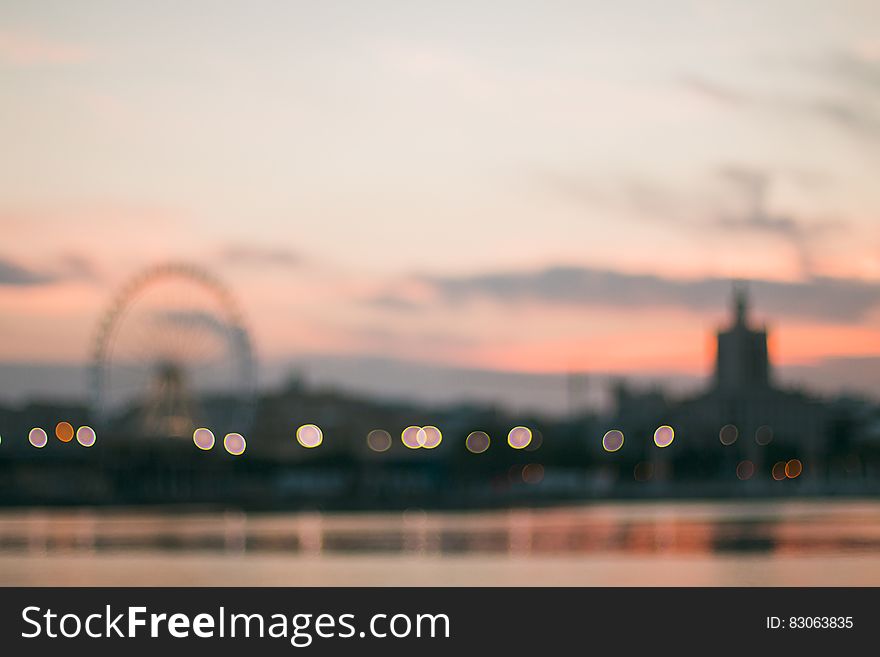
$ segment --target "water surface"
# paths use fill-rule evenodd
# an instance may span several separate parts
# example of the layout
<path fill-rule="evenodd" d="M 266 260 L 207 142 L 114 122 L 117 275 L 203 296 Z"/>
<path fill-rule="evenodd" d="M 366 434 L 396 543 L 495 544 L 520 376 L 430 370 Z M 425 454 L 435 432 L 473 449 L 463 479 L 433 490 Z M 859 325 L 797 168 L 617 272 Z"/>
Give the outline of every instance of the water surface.
<path fill-rule="evenodd" d="M 423 512 L 344 514 L 296 513 L 175 513 L 159 510 L 17 510 L 0 513 L 0 584 L 7 585 L 704 585 L 880 585 L 880 501 L 795 501 L 611 503 L 561 508 L 460 513 Z"/>

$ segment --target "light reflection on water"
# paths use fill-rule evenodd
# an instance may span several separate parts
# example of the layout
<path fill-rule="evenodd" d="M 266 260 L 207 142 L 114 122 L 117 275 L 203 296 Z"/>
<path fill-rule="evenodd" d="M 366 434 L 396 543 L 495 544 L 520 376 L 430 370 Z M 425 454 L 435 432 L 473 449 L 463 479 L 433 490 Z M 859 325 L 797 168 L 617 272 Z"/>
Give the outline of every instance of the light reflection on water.
<path fill-rule="evenodd" d="M 742 503 L 616 503 L 567 508 L 461 513 L 442 513 L 413 510 L 403 513 L 365 514 L 276 513 L 245 514 L 240 512 L 175 514 L 159 511 L 8 511 L 0 514 L 0 585 L 43 586 L 569 586 L 880 586 L 880 503 L 864 501 L 832 502 L 754 502 Z"/>
<path fill-rule="evenodd" d="M 390 554 L 450 556 L 507 554 L 516 556 L 663 555 L 786 554 L 805 555 L 880 553 L 880 503 L 869 501 L 823 502 L 761 502 L 739 503 L 612 503 L 568 508 L 452 513 L 412 510 L 401 513 L 325 514 L 313 513 L 175 513 L 148 511 L 85 511 L 39 510 L 9 511 L 0 514 L 0 554 L 108 553 L 149 551 L 169 554 L 197 551 L 252 554 L 331 555 Z"/>

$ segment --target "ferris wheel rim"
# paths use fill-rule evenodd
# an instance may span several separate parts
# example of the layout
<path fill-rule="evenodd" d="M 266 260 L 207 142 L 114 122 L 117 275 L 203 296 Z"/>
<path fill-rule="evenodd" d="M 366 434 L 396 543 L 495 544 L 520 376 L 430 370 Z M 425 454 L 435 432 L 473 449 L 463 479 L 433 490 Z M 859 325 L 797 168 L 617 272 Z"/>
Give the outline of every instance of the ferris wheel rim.
<path fill-rule="evenodd" d="M 256 362 L 250 337 L 242 312 L 230 290 L 218 278 L 205 268 L 197 264 L 178 261 L 172 261 L 149 267 L 136 274 L 120 287 L 99 319 L 97 331 L 93 339 L 90 373 L 92 394 L 91 401 L 93 420 L 99 423 L 107 420 L 106 395 L 106 371 L 111 358 L 110 353 L 115 333 L 123 323 L 126 311 L 132 307 L 141 293 L 156 282 L 176 278 L 193 282 L 209 292 L 213 299 L 218 302 L 230 332 L 230 347 L 235 350 L 235 355 L 241 361 L 242 391 L 248 405 L 252 405 L 256 386 Z M 237 340 L 231 341 L 233 335 Z"/>

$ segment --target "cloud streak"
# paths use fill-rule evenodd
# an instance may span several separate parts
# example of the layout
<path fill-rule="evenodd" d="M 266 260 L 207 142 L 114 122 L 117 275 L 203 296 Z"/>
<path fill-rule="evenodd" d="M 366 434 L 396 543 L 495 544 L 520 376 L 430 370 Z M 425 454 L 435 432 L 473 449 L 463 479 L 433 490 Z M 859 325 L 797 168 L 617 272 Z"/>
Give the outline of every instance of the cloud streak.
<path fill-rule="evenodd" d="M 680 78 L 677 83 L 687 91 L 712 101 L 732 107 L 750 107 L 788 115 L 797 114 L 820 120 L 848 132 L 857 138 L 880 139 L 880 125 L 877 103 L 880 98 L 880 61 L 844 52 L 834 52 L 826 55 L 817 61 L 810 62 L 806 67 L 807 72 L 825 79 L 836 89 L 832 92 L 818 92 L 805 98 L 752 93 L 697 75 L 688 75 Z"/>
<path fill-rule="evenodd" d="M 70 280 L 97 281 L 99 277 L 94 265 L 86 258 L 73 254 L 67 254 L 54 258 L 54 267 L 50 269 L 38 270 L 26 267 L 4 258 L 0 258 L 0 287 L 27 287 L 49 285 Z"/>
<path fill-rule="evenodd" d="M 551 192 L 590 209 L 616 207 L 633 211 L 640 221 L 660 223 L 691 233 L 712 231 L 763 236 L 775 236 L 787 242 L 798 256 L 802 276 L 813 275 L 813 254 L 817 240 L 825 236 L 828 231 L 845 228 L 845 222 L 836 219 L 820 218 L 806 220 L 787 214 L 768 210 L 768 197 L 773 185 L 783 179 L 790 179 L 802 184 L 800 173 L 774 173 L 750 166 L 728 165 L 712 171 L 707 189 L 703 194 L 680 191 L 644 178 L 628 178 L 607 182 L 543 172 L 537 174 L 538 182 Z M 722 182 L 726 194 L 719 193 L 718 182 Z M 730 191 L 736 195 L 732 202 Z"/>
<path fill-rule="evenodd" d="M 822 72 L 833 77 L 837 80 L 855 87 L 860 87 L 863 91 L 880 93 L 880 57 L 874 57 L 867 53 L 860 54 L 847 52 L 836 52 L 826 57 L 817 68 Z"/>
<path fill-rule="evenodd" d="M 421 305 L 417 302 L 392 293 L 385 293 L 367 298 L 364 302 L 365 305 L 378 309 L 399 312 L 410 312 L 418 310 Z"/>
<path fill-rule="evenodd" d="M 709 225 L 719 229 L 737 232 L 754 232 L 776 235 L 788 241 L 798 254 L 802 273 L 806 276 L 813 274 L 813 251 L 815 242 L 829 231 L 845 228 L 845 223 L 838 220 L 825 220 L 809 222 L 801 221 L 789 215 L 772 213 L 767 210 L 767 197 L 773 178 L 768 172 L 752 168 L 737 166 L 729 166 L 721 169 L 720 176 L 733 185 L 743 195 L 746 205 L 745 211 L 738 214 L 720 213 L 710 221 Z"/>
<path fill-rule="evenodd" d="M 17 287 L 26 287 L 50 284 L 56 281 L 58 277 L 56 275 L 45 272 L 40 272 L 31 270 L 5 259 L 0 259 L 0 286 Z"/>
<path fill-rule="evenodd" d="M 222 251 L 221 258 L 231 264 L 254 267 L 272 267 L 297 268 L 302 265 L 302 257 L 297 253 L 283 247 L 272 247 L 249 245 L 237 245 L 228 247 Z"/>
<path fill-rule="evenodd" d="M 685 75 L 678 80 L 682 87 L 700 96 L 719 103 L 729 105 L 740 105 L 748 102 L 752 99 L 736 90 L 698 76 L 690 75 Z"/>
<path fill-rule="evenodd" d="M 724 306 L 729 298 L 732 281 L 726 278 L 673 279 L 652 274 L 633 274 L 603 269 L 572 267 L 550 267 L 539 271 L 525 272 L 510 271 L 463 277 L 423 277 L 422 281 L 431 287 L 442 300 L 451 303 L 459 303 L 476 298 L 487 298 L 503 303 L 538 302 L 559 305 L 591 307 L 599 306 L 638 310 L 660 307 L 675 307 L 697 312 L 714 311 Z M 841 323 L 864 320 L 872 311 L 880 307 L 880 284 L 852 279 L 818 277 L 798 282 L 755 280 L 749 282 L 749 287 L 757 303 L 770 314 Z"/>

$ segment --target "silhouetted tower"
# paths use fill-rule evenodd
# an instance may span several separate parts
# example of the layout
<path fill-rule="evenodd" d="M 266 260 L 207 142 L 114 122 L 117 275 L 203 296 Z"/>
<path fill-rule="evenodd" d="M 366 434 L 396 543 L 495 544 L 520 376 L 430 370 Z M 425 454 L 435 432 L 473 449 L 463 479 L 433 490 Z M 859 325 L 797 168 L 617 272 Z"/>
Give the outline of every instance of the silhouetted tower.
<path fill-rule="evenodd" d="M 770 387 L 770 367 L 768 351 L 767 332 L 765 328 L 755 329 L 749 326 L 749 307 L 748 292 L 744 285 L 736 285 L 734 289 L 733 300 L 734 322 L 731 327 L 718 333 L 717 340 L 717 354 L 715 374 L 715 384 L 718 389 L 729 392 L 746 391 Z"/>

